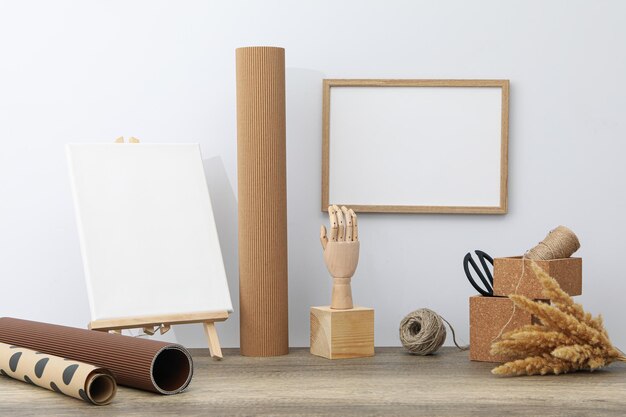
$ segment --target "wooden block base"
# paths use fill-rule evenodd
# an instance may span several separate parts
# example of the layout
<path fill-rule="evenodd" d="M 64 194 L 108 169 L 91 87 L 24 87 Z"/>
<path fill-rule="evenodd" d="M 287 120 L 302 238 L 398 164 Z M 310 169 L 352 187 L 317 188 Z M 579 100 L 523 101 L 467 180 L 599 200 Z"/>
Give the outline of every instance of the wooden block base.
<path fill-rule="evenodd" d="M 311 354 L 331 359 L 342 359 L 374 356 L 374 309 L 356 306 L 352 309 L 342 310 L 335 310 L 326 305 L 318 307 L 311 307 L 310 316 L 311 335 L 310 340 L 310 350 Z"/>

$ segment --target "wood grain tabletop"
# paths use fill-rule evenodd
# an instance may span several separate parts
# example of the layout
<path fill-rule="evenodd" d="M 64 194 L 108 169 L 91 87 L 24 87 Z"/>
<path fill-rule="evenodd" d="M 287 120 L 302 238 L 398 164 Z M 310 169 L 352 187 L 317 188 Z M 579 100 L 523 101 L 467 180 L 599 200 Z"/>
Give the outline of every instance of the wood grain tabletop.
<path fill-rule="evenodd" d="M 493 416 L 514 415 L 547 416 L 568 415 L 595 416 L 626 415 L 626 364 L 617 363 L 601 371 L 556 376 L 504 378 L 490 375 L 493 364 L 468 361 L 468 353 L 445 347 L 436 355 L 428 357 L 411 356 L 400 348 L 376 348 L 376 357 L 333 361 L 309 355 L 307 348 L 291 349 L 289 355 L 270 358 L 249 358 L 240 356 L 237 349 L 225 349 L 223 361 L 212 361 L 205 350 L 193 350 L 195 366 L 194 378 L 187 391 L 178 395 L 166 396 L 120 387 L 117 396 L 111 405 L 99 407 L 4 377 L 0 377 L 0 416 L 142 416 L 159 415 L 182 416 L 383 416 L 459 416 L 468 415 Z"/>

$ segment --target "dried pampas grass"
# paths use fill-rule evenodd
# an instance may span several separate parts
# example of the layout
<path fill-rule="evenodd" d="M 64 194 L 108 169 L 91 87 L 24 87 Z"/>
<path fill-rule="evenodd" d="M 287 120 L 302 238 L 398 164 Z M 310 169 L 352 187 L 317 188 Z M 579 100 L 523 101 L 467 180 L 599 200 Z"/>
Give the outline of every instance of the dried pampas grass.
<path fill-rule="evenodd" d="M 592 371 L 607 365 L 614 361 L 626 361 L 626 356 L 612 345 L 600 316 L 594 318 L 561 289 L 558 283 L 533 261 L 532 267 L 543 288 L 542 293 L 545 298 L 550 300 L 551 304 L 533 301 L 526 297 L 518 295 L 509 296 L 516 306 L 534 315 L 540 320 L 540 324 L 529 325 L 504 334 L 500 340 L 492 344 L 491 353 L 497 355 L 501 354 L 518 358 L 492 369 L 492 374 L 510 376 L 515 375 L 558 374 L 582 370 Z"/>

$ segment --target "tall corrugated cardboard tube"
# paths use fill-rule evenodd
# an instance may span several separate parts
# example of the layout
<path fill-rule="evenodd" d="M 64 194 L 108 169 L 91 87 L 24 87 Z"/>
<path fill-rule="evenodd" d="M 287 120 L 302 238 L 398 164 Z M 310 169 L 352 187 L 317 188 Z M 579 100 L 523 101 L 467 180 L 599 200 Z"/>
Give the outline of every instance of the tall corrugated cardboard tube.
<path fill-rule="evenodd" d="M 240 340 L 241 354 L 245 356 L 276 356 L 288 353 L 288 287 L 286 177 L 285 76 L 285 56 L 283 47 L 245 47 L 236 49 L 237 107 L 238 197 L 240 295 Z"/>

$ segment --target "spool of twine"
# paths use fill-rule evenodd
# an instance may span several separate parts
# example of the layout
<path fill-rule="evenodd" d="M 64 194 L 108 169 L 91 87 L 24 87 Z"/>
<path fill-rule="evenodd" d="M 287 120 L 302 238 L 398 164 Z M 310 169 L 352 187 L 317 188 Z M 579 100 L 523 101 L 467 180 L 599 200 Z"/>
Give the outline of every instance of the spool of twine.
<path fill-rule="evenodd" d="M 517 294 L 521 283 L 525 275 L 525 269 L 526 259 L 535 260 L 548 260 L 568 258 L 580 248 L 580 243 L 575 233 L 570 229 L 561 225 L 548 233 L 546 237 L 534 247 L 527 251 L 522 257 L 522 270 L 513 294 Z M 517 305 L 513 303 L 513 309 L 510 317 L 496 336 L 492 339 L 492 343 L 501 337 L 504 331 L 511 322 L 516 312 Z"/>
<path fill-rule="evenodd" d="M 555 259 L 568 258 L 580 248 L 580 244 L 578 239 L 574 232 L 565 226 L 558 226 L 558 227 L 549 232 L 545 238 L 534 247 L 526 252 L 524 258 L 534 260 L 550 260 Z"/>
<path fill-rule="evenodd" d="M 454 329 L 449 322 L 435 312 L 427 308 L 423 308 L 414 311 L 405 316 L 401 322 L 399 328 L 399 334 L 402 345 L 413 354 L 418 355 L 428 355 L 437 351 L 444 344 L 447 334 L 444 322 L 449 326 L 453 336 L 454 343 L 459 349 L 464 350 L 468 347 L 459 346 L 456 340 Z"/>

